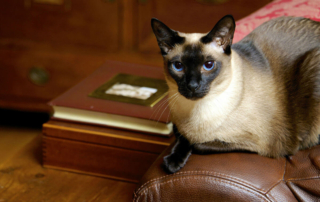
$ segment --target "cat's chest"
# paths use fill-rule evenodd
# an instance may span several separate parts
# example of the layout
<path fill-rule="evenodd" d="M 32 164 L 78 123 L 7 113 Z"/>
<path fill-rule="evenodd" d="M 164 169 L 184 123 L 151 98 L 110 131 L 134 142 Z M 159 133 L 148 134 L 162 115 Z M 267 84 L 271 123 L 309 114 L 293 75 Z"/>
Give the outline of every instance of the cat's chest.
<path fill-rule="evenodd" d="M 233 108 L 231 103 L 226 100 L 219 99 L 215 99 L 203 100 L 196 102 L 190 102 L 183 100 L 177 103 L 178 107 L 173 110 L 173 121 L 177 126 L 180 132 L 192 142 L 196 143 L 211 141 L 216 138 L 218 138 L 219 134 L 226 133 L 225 128 L 225 124 L 228 120 L 228 115 L 232 112 Z"/>
<path fill-rule="evenodd" d="M 270 129 L 270 121 L 274 115 L 276 107 L 263 104 L 259 98 L 247 96 L 243 99 L 240 99 L 241 96 L 231 96 L 231 93 L 227 93 L 226 95 L 222 94 L 218 96 L 213 96 L 197 101 L 192 101 L 182 98 L 178 100 L 172 110 L 172 121 L 178 128 L 179 132 L 187 138 L 191 143 L 201 143 L 211 141 L 217 139 L 228 142 L 234 141 L 238 137 L 249 132 L 253 134 L 259 135 L 264 133 Z M 266 96 L 258 96 L 261 98 L 269 100 Z M 268 103 L 273 103 L 270 99 Z"/>

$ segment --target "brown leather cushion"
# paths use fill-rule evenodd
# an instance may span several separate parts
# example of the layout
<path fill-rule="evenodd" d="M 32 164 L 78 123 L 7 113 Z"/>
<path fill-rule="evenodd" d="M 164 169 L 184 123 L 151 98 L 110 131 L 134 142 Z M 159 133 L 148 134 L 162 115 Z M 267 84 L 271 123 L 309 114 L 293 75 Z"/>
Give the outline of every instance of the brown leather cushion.
<path fill-rule="evenodd" d="M 170 148 L 163 153 L 150 168 L 141 181 L 134 194 L 134 201 L 151 201 L 174 202 L 181 201 L 185 202 L 190 201 L 247 201 L 316 201 L 320 201 L 320 145 L 307 150 L 300 151 L 295 155 L 287 158 L 273 159 L 261 156 L 251 153 L 230 153 L 206 155 L 191 155 L 185 167 L 175 174 L 169 175 L 165 173 L 161 167 L 163 156 L 167 154 Z"/>

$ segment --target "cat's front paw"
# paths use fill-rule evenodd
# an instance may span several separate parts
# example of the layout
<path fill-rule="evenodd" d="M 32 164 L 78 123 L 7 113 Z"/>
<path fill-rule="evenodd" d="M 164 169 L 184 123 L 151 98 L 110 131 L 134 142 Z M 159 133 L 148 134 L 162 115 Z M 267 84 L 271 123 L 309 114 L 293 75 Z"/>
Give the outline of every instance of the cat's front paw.
<path fill-rule="evenodd" d="M 165 156 L 163 160 L 163 165 L 164 169 L 166 172 L 171 174 L 176 172 L 180 170 L 185 165 L 185 161 L 182 158 L 175 154 L 171 154 L 166 156 Z"/>

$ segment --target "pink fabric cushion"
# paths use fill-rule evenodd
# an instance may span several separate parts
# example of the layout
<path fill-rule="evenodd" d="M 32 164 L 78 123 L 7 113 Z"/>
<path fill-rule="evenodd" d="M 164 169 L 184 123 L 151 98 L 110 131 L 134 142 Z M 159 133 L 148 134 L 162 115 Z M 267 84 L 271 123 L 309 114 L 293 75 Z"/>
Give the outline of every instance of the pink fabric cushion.
<path fill-rule="evenodd" d="M 274 18 L 282 16 L 297 16 L 306 17 L 320 22 L 320 0 L 275 0 L 257 11 L 246 17 L 236 22 L 236 28 L 233 43 L 237 42 L 247 35 L 254 29 L 258 26 L 267 21 Z"/>

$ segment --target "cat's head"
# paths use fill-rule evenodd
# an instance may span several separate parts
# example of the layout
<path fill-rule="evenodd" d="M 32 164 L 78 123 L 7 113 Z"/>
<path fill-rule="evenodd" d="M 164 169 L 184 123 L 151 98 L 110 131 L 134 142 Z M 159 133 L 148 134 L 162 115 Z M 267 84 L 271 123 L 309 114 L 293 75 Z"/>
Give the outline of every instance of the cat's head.
<path fill-rule="evenodd" d="M 235 23 L 233 18 L 231 15 L 227 15 L 220 20 L 208 34 L 197 34 L 199 33 L 187 34 L 172 30 L 160 21 L 154 18 L 151 21 L 152 28 L 164 59 L 166 80 L 171 85 L 177 85 L 177 88 L 181 95 L 182 95 L 188 99 L 195 100 L 202 98 L 208 94 L 210 88 L 214 88 L 214 83 L 221 83 L 223 79 L 222 73 L 230 64 L 231 46 L 235 28 Z"/>

